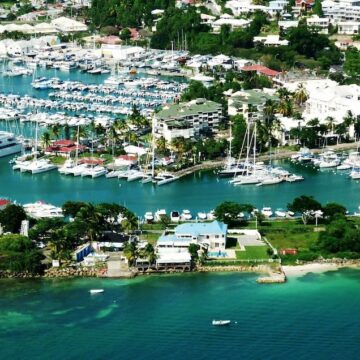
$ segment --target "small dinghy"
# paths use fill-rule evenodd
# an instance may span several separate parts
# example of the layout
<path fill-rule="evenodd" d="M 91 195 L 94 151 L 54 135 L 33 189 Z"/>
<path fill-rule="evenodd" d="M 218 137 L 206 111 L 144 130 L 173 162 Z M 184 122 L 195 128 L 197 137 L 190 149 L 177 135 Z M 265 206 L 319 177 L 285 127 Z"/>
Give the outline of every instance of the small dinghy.
<path fill-rule="evenodd" d="M 103 293 L 104 291 L 104 289 L 91 289 L 90 292 L 90 294 L 94 294 Z"/>
<path fill-rule="evenodd" d="M 213 320 L 212 323 L 212 325 L 217 326 L 222 326 L 229 325 L 231 322 L 231 320 Z"/>

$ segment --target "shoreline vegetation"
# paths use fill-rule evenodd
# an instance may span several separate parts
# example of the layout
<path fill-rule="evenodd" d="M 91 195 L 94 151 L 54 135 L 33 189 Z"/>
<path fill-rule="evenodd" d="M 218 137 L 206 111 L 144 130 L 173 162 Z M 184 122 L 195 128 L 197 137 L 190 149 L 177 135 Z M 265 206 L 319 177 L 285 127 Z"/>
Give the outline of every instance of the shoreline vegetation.
<path fill-rule="evenodd" d="M 224 253 L 222 257 L 214 253 L 213 249 L 192 240 L 182 252 L 188 252 L 185 262 L 167 262 L 165 267 L 161 257 L 161 246 L 157 241 L 162 234 L 174 231 L 174 224 L 169 216 L 165 215 L 156 222 L 143 221 L 128 209 L 117 204 L 97 204 L 69 201 L 64 203 L 61 210 L 64 217 L 55 219 L 35 219 L 30 217 L 22 206 L 15 204 L 8 204 L 0 213 L 3 235 L 0 236 L 0 278 L 56 278 L 79 277 L 124 278 L 154 274 L 190 272 L 251 272 L 260 274 L 257 283 L 282 283 L 286 281 L 286 277 L 295 274 L 333 270 L 344 267 L 360 265 L 360 222 L 358 216 L 349 216 L 346 208 L 340 204 L 334 203 L 321 204 L 311 196 L 301 195 L 286 206 L 291 214 L 282 219 L 271 219 L 252 205 L 226 201 L 218 205 L 213 212 L 214 219 L 228 226 Z M 99 243 L 109 240 L 103 236 L 110 233 L 119 238 L 110 246 L 100 247 Z M 29 230 L 25 233 L 20 231 L 25 221 Z M 246 236 L 256 236 L 256 241 L 252 238 Z"/>
<path fill-rule="evenodd" d="M 337 271 L 345 268 L 360 269 L 360 260 L 334 259 L 320 261 L 318 260 L 295 265 L 286 265 L 272 266 L 264 264 L 256 265 L 252 264 L 248 265 L 232 265 L 228 266 L 224 265 L 212 266 L 199 266 L 192 271 L 192 273 L 226 273 L 230 272 L 241 273 L 255 273 L 260 275 L 256 281 L 260 284 L 285 283 L 288 278 L 303 276 L 312 273 L 318 274 L 331 271 Z M 79 278 L 115 278 L 107 276 L 105 268 L 96 269 L 84 267 L 73 268 L 71 267 L 66 267 L 62 268 L 53 268 L 46 270 L 44 274 L 34 274 L 27 272 L 22 272 L 16 273 L 9 271 L 0 271 L 0 279 L 55 279 L 60 278 L 64 279 Z M 148 271 L 142 272 L 135 270 L 130 270 L 117 277 L 119 279 L 129 279 L 141 276 L 169 274 L 176 274 L 185 272 L 176 270 L 163 272 L 157 271 Z"/>

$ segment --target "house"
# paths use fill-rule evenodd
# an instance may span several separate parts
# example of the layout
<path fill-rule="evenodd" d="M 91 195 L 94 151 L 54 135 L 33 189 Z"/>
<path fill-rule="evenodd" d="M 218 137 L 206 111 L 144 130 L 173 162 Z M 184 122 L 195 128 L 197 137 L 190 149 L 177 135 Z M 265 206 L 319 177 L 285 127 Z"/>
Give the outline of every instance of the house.
<path fill-rule="evenodd" d="M 125 243 L 130 240 L 130 239 L 129 235 L 112 231 L 104 231 L 101 235 L 100 239 L 97 240 L 92 243 L 94 250 L 98 251 L 102 251 L 109 250 L 119 251 L 123 249 Z"/>
<path fill-rule="evenodd" d="M 306 20 L 308 27 L 312 27 L 320 30 L 321 33 L 326 34 L 328 33 L 328 29 L 330 24 L 330 20 L 328 18 L 324 17 L 320 17 L 316 15 L 314 15 L 310 17 L 306 19 Z"/>
<path fill-rule="evenodd" d="M 225 250 L 227 237 L 227 225 L 216 220 L 210 223 L 186 223 L 178 225 L 174 230 L 174 233 L 170 233 L 164 232 L 162 236 L 157 240 L 157 249 L 170 248 L 175 248 L 179 250 L 187 251 L 190 244 L 198 244 L 200 247 L 208 249 L 210 251 L 219 251 Z"/>
<path fill-rule="evenodd" d="M 256 11 L 261 11 L 266 12 L 268 8 L 269 7 L 262 5 L 257 5 L 253 4 L 251 0 L 231 0 L 226 2 L 225 7 L 231 10 L 234 15 L 237 16 L 244 14 L 252 13 Z"/>
<path fill-rule="evenodd" d="M 215 33 L 219 33 L 223 25 L 227 25 L 230 26 L 231 30 L 242 29 L 244 29 L 250 26 L 251 22 L 250 20 L 241 19 L 227 18 L 221 18 L 212 22 L 212 28 Z"/>
<path fill-rule="evenodd" d="M 349 35 L 354 35 L 359 34 L 360 30 L 360 21 L 348 21 L 344 22 L 339 22 L 337 23 L 338 29 L 338 34 Z"/>
<path fill-rule="evenodd" d="M 245 66 L 240 69 L 241 71 L 248 72 L 255 72 L 259 75 L 262 75 L 272 79 L 277 77 L 282 73 L 266 67 L 262 65 L 256 65 L 258 64 L 255 65 Z"/>
<path fill-rule="evenodd" d="M 155 136 L 159 137 L 163 136 L 168 142 L 177 137 L 183 137 L 187 139 L 192 138 L 196 138 L 200 136 L 202 132 L 207 131 L 218 132 L 219 124 L 222 119 L 222 105 L 215 102 L 203 99 L 198 99 L 185 103 L 167 105 L 163 107 L 163 109 L 154 115 L 154 128 Z"/>
<path fill-rule="evenodd" d="M 278 22 L 278 25 L 280 30 L 285 32 L 289 29 L 298 27 L 299 21 L 295 20 L 282 20 Z"/>
<path fill-rule="evenodd" d="M 85 243 L 85 244 L 78 246 L 76 250 L 74 251 L 72 255 L 74 261 L 79 262 L 83 261 L 86 256 L 90 254 L 93 250 L 91 244 L 89 243 Z"/>
<path fill-rule="evenodd" d="M 270 1 L 269 4 L 267 11 L 271 16 L 276 16 L 279 14 L 280 14 L 284 13 L 285 9 L 288 4 L 288 1 L 286 0 L 272 0 L 274 1 Z"/>
<path fill-rule="evenodd" d="M 297 249 L 293 248 L 289 248 L 285 249 L 280 249 L 279 252 L 280 255 L 296 255 L 298 253 Z"/>
<path fill-rule="evenodd" d="M 50 146 L 45 150 L 45 153 L 50 154 L 55 154 L 60 156 L 69 157 L 77 152 L 80 153 L 84 152 L 86 149 L 86 147 L 82 145 L 77 145 L 74 141 L 70 140 L 57 140 Z"/>
<path fill-rule="evenodd" d="M 271 46 L 275 47 L 280 46 L 286 46 L 290 43 L 289 42 L 288 40 L 282 40 L 280 39 L 280 35 L 269 35 L 265 36 L 255 36 L 253 41 L 255 42 L 253 43 L 260 43 L 264 45 L 265 46 Z"/>
<path fill-rule="evenodd" d="M 87 27 L 84 23 L 68 18 L 64 17 L 60 17 L 53 20 L 52 20 L 50 24 L 54 26 L 59 32 L 67 33 L 76 32 L 82 32 L 87 31 Z"/>
<path fill-rule="evenodd" d="M 133 155 L 121 155 L 115 159 L 115 166 L 118 167 L 122 167 L 134 165 L 137 163 L 137 156 Z"/>

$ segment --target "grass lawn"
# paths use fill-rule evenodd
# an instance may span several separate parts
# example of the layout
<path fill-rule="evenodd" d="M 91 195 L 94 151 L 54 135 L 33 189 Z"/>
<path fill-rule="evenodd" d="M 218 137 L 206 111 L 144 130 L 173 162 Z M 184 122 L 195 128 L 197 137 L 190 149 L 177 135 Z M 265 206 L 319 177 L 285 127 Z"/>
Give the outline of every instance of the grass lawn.
<path fill-rule="evenodd" d="M 311 245 L 317 241 L 319 234 L 318 232 L 296 232 L 296 233 L 288 231 L 282 232 L 270 232 L 265 235 L 266 237 L 274 247 L 278 249 L 285 248 L 296 248 L 300 250 L 308 250 Z"/>
<path fill-rule="evenodd" d="M 155 245 L 157 241 L 161 234 L 153 233 L 144 233 L 140 235 L 140 240 L 145 241 L 153 245 Z"/>
<path fill-rule="evenodd" d="M 239 260 L 248 260 L 263 259 L 267 259 L 270 257 L 267 253 L 268 246 L 246 246 L 246 251 L 236 251 L 236 258 Z"/>

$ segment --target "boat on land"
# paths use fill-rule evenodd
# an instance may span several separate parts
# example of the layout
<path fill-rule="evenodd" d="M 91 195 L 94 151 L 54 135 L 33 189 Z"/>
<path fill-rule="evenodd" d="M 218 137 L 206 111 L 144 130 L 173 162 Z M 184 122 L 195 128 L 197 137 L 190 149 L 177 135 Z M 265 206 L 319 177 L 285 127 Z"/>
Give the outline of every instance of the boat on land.
<path fill-rule="evenodd" d="M 91 289 L 90 292 L 90 294 L 94 294 L 103 293 L 104 291 L 104 289 Z"/>
<path fill-rule="evenodd" d="M 225 326 L 230 324 L 231 322 L 231 320 L 213 320 L 212 323 L 212 325 L 217 326 Z"/>

